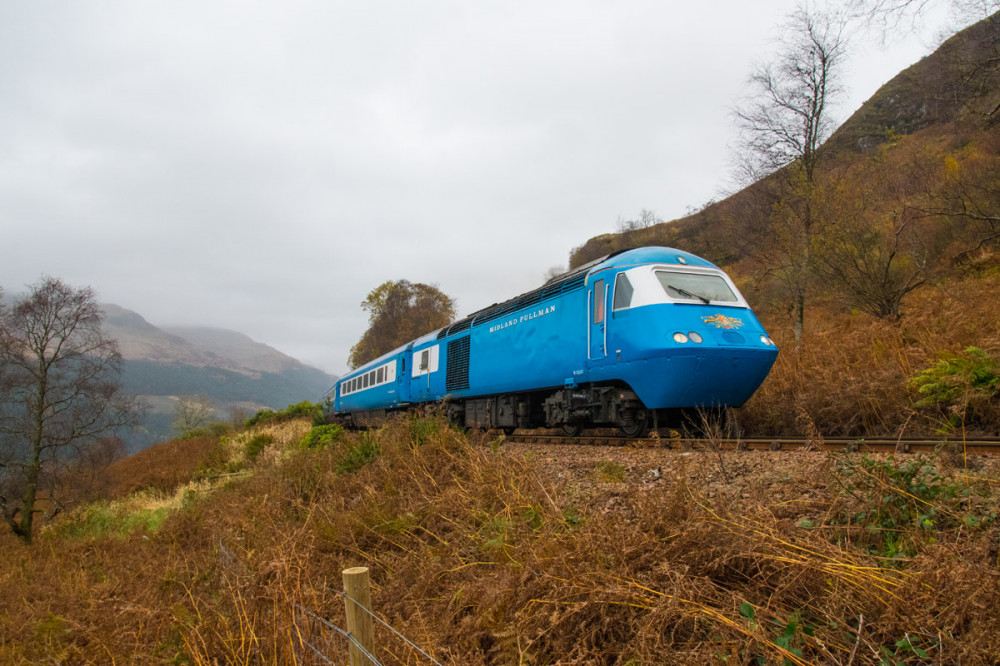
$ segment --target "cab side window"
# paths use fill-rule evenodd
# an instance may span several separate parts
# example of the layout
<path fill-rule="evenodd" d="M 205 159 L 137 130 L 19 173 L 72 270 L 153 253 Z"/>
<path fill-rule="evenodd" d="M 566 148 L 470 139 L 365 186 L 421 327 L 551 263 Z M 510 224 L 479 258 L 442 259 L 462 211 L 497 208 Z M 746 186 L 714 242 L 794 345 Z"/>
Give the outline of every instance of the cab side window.
<path fill-rule="evenodd" d="M 598 324 L 604 322 L 604 308 L 605 286 L 604 279 L 595 281 L 593 292 L 593 324 Z"/>
<path fill-rule="evenodd" d="M 626 274 L 622 273 L 616 277 L 613 305 L 613 310 L 625 309 L 630 307 L 634 288 Z"/>

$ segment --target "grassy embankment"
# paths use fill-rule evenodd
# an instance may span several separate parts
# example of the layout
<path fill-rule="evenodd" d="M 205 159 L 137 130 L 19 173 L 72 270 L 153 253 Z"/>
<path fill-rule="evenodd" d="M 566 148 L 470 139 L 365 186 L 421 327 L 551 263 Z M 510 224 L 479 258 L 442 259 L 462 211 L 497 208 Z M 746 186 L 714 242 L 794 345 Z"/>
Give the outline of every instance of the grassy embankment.
<path fill-rule="evenodd" d="M 594 461 L 503 446 L 485 436 L 460 434 L 435 418 L 409 418 L 369 433 L 312 432 L 308 420 L 265 423 L 222 439 L 177 442 L 122 462 L 109 472 L 108 497 L 54 523 L 27 548 L 5 535 L 0 569 L 0 660 L 4 663 L 293 663 L 308 625 L 294 612 L 297 603 L 342 624 L 342 601 L 336 594 L 342 568 L 364 564 L 372 569 L 374 605 L 392 625 L 447 664 L 872 663 L 917 663 L 925 653 L 936 663 L 988 663 L 1000 650 L 998 594 L 997 462 L 951 458 L 890 460 L 817 454 L 684 453 L 657 449 L 620 450 Z M 387 663 L 424 663 L 385 633 L 378 634 L 379 656 Z M 169 476 L 154 458 L 170 459 Z"/>

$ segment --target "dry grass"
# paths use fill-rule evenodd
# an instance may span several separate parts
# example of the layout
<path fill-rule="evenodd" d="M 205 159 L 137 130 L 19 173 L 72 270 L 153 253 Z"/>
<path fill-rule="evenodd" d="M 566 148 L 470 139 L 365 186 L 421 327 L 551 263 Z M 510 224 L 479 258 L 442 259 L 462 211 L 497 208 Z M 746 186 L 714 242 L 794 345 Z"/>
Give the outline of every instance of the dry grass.
<path fill-rule="evenodd" d="M 901 321 L 881 320 L 862 313 L 848 313 L 817 301 L 808 312 L 804 344 L 795 352 L 790 320 L 783 315 L 763 313 L 766 325 L 782 351 L 769 377 L 739 415 L 746 432 L 761 436 L 774 435 L 812 436 L 811 429 L 829 436 L 906 436 L 933 435 L 942 422 L 938 413 L 913 407 L 917 397 L 908 390 L 907 382 L 923 369 L 933 364 L 942 351 L 957 352 L 972 344 L 994 355 L 1000 354 L 1000 308 L 984 307 L 984 296 L 1000 292 L 1000 276 L 994 272 L 973 280 L 950 281 L 915 292 L 908 297 Z M 986 424 L 979 434 L 996 436 L 1000 431 L 1000 420 Z"/>
<path fill-rule="evenodd" d="M 5 560 L 0 567 L 0 660 L 4 663 L 294 663 L 301 655 L 300 636 L 311 629 L 295 611 L 296 603 L 342 624 L 343 601 L 337 594 L 342 568 L 366 564 L 372 571 L 374 604 L 392 625 L 447 664 L 876 663 L 884 647 L 903 661 L 907 639 L 941 663 L 987 663 L 1000 649 L 994 600 L 1000 592 L 996 527 L 996 463 L 978 461 L 976 471 L 938 463 L 956 492 L 933 500 L 939 518 L 933 529 L 901 522 L 894 527 L 912 545 L 905 557 L 887 558 L 864 525 L 844 523 L 880 494 L 898 503 L 910 501 L 891 485 L 892 473 L 846 475 L 844 464 L 819 454 L 686 453 L 657 449 L 604 451 L 576 464 L 556 453 L 508 449 L 485 435 L 461 435 L 436 418 L 403 419 L 372 433 L 349 434 L 322 451 L 296 445 L 309 426 L 301 422 L 280 433 L 244 476 L 217 478 L 214 488 L 168 496 L 151 492 L 121 503 L 136 510 L 159 498 L 169 514 L 156 529 L 85 537 L 54 529 L 27 548 L 4 536 Z M 392 664 L 426 664 L 400 642 L 377 632 L 380 659 Z M 379 454 L 355 471 L 344 472 L 344 461 L 362 446 Z M 245 433 L 225 446 L 238 459 Z M 719 455 L 725 455 L 726 482 L 718 477 Z M 602 460 L 614 479 L 594 474 Z M 641 466 L 655 464 L 660 474 L 650 477 Z"/>

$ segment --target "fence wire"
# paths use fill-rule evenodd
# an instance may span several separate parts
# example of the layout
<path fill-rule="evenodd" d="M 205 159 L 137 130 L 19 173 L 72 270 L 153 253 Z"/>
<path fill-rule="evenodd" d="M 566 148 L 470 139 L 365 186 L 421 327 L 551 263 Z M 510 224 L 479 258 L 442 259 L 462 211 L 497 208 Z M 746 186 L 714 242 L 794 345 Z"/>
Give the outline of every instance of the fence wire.
<path fill-rule="evenodd" d="M 307 618 L 307 635 L 299 635 L 302 646 L 309 651 L 304 651 L 299 655 L 304 665 L 309 666 L 315 664 L 322 665 L 337 666 L 341 663 L 348 664 L 348 661 L 341 662 L 336 660 L 335 653 L 343 654 L 347 649 L 336 650 L 337 637 L 344 639 L 344 649 L 347 643 L 353 644 L 371 662 L 372 666 L 383 666 L 370 652 L 359 643 L 351 633 L 297 603 L 295 608 Z M 353 603 L 374 620 L 386 628 L 399 639 L 436 666 L 444 666 L 429 654 L 394 628 L 378 615 L 340 590 L 326 589 Z"/>
<path fill-rule="evenodd" d="M 425 658 L 437 666 L 443 666 L 443 665 L 385 621 L 385 620 L 371 610 L 362 605 L 342 591 L 330 588 L 326 588 L 330 591 L 352 602 L 378 623 L 385 627 L 397 637 Z"/>
<path fill-rule="evenodd" d="M 307 666 L 318 665 L 338 666 L 342 664 L 348 666 L 350 658 L 337 659 L 336 655 L 347 653 L 347 643 L 353 644 L 364 656 L 368 658 L 372 666 L 383 666 L 378 660 L 347 631 L 297 603 L 294 607 L 307 618 L 307 630 L 305 635 L 299 632 L 299 638 L 304 649 L 298 656 L 302 665 Z M 338 637 L 343 638 L 343 648 L 338 645 Z"/>

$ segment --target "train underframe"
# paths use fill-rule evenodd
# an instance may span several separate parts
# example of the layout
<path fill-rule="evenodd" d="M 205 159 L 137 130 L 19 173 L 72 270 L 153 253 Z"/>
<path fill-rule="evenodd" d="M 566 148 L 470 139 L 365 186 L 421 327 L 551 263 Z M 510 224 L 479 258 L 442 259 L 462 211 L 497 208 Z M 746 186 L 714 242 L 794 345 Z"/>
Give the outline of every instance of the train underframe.
<path fill-rule="evenodd" d="M 683 409 L 648 409 L 634 392 L 626 386 L 603 385 L 446 400 L 439 404 L 451 422 L 464 428 L 499 429 L 511 434 L 515 429 L 560 428 L 569 436 L 579 435 L 584 429 L 614 427 L 627 437 L 642 437 L 654 430 L 679 427 L 686 417 Z M 428 404 L 412 404 L 392 410 L 374 410 L 352 413 L 337 418 L 348 427 L 373 427 L 383 422 L 394 413 L 426 408 Z"/>

